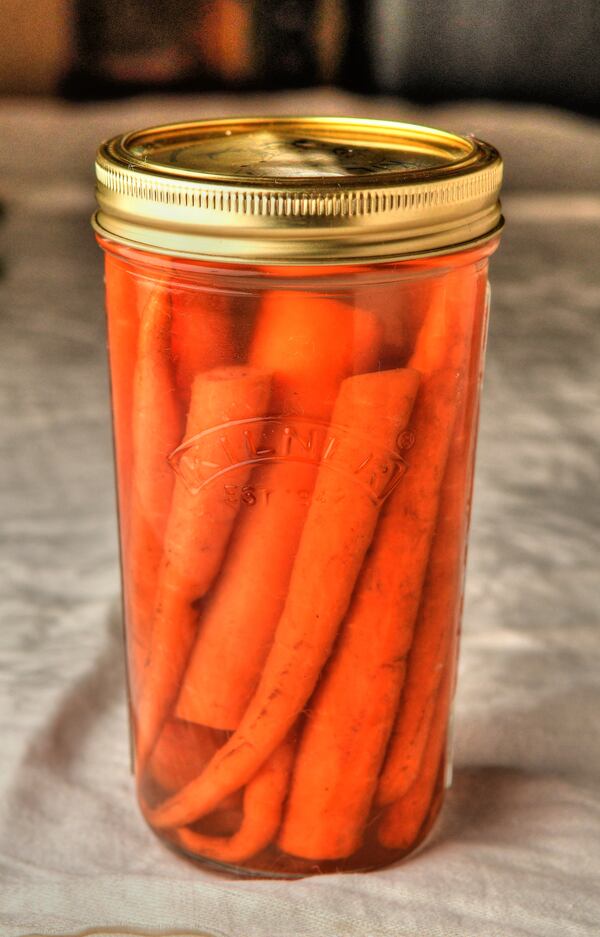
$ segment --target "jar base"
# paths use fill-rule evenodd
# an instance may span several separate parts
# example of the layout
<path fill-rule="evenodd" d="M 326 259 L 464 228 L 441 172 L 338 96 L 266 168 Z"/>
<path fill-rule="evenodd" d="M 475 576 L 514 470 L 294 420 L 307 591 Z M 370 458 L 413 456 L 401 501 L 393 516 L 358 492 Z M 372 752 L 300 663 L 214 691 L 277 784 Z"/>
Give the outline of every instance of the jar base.
<path fill-rule="evenodd" d="M 386 866 L 379 864 L 360 866 L 347 869 L 323 869 L 318 863 L 313 871 L 308 870 L 300 872 L 280 872 L 263 869 L 250 869 L 246 867 L 227 863 L 221 863 L 193 853 L 176 844 L 168 842 L 166 844 L 171 850 L 197 865 L 240 879 L 285 880 L 297 880 L 323 874 L 360 874 L 374 872 L 403 862 L 421 849 L 422 843 L 401 857 L 393 860 Z"/>
<path fill-rule="evenodd" d="M 150 827 L 155 836 L 176 855 L 199 866 L 237 879 L 274 880 L 296 880 L 318 875 L 368 873 L 386 869 L 401 864 L 417 855 L 430 844 L 438 827 L 442 804 L 438 801 L 423 827 L 418 839 L 412 847 L 403 853 L 399 850 L 394 853 L 379 848 L 379 861 L 361 863 L 359 857 L 364 850 L 347 859 L 313 862 L 286 855 L 273 855 L 271 859 L 272 867 L 269 867 L 269 858 L 265 851 L 263 868 L 252 868 L 211 859 L 187 849 L 180 844 L 161 835 Z M 277 862 L 284 862 L 288 865 L 295 864 L 299 866 L 297 871 L 278 871 L 275 867 Z"/>

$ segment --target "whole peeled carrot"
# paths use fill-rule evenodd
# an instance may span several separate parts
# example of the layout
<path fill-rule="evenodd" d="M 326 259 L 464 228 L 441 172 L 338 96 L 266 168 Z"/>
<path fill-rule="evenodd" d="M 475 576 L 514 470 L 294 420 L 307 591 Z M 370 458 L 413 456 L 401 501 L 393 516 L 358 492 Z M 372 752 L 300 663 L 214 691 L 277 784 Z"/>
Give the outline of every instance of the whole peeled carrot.
<path fill-rule="evenodd" d="M 198 297 L 205 297 L 199 291 L 177 290 L 166 274 L 161 281 L 138 280 L 138 309 L 143 295 L 150 295 L 141 313 L 134 369 L 132 411 L 132 473 L 131 500 L 124 524 L 128 531 L 125 540 L 126 577 L 125 582 L 133 647 L 134 698 L 137 694 L 140 672 L 146 661 L 156 590 L 156 582 L 173 486 L 173 473 L 168 463 L 168 457 L 181 440 L 183 424 L 179 397 L 188 405 L 193 376 L 233 358 L 232 319 L 223 299 L 217 297 L 201 302 Z"/>
<path fill-rule="evenodd" d="M 356 579 L 374 532 L 380 508 L 377 481 L 394 475 L 392 454 L 398 434 L 407 426 L 418 385 L 418 374 L 408 369 L 351 376 L 342 382 L 331 420 L 331 437 L 319 473 L 294 564 L 286 601 L 258 687 L 237 729 L 212 760 L 199 778 L 149 813 L 148 818 L 158 828 L 187 824 L 208 812 L 229 793 L 243 786 L 281 743 L 311 695 L 351 599 Z"/>
<path fill-rule="evenodd" d="M 150 772 L 153 780 L 165 792 L 170 794 L 181 788 L 199 774 L 219 747 L 215 732 L 209 728 L 192 723 L 188 723 L 175 719 L 167 719 L 152 753 L 149 765 Z"/>
<path fill-rule="evenodd" d="M 121 537 L 125 541 L 127 523 L 124 507 L 130 495 L 133 445 L 132 431 L 134 375 L 138 341 L 140 298 L 138 287 L 139 282 L 130 269 L 123 261 L 107 252 L 105 258 L 106 300 L 111 386 L 112 409 L 119 503 L 121 507 Z"/>
<path fill-rule="evenodd" d="M 468 306 L 456 322 L 447 306 L 448 298 L 443 285 L 434 284 L 429 293 L 429 305 L 409 364 L 425 374 L 410 422 L 415 444 L 406 452 L 408 471 L 385 505 L 371 550 L 367 557 L 335 652 L 316 694 L 301 738 L 279 844 L 285 851 L 307 858 L 326 859 L 348 857 L 359 847 L 373 801 L 380 769 L 394 722 L 406 671 L 406 656 L 409 651 L 438 510 L 439 494 L 458 404 L 459 378 L 456 366 L 467 361 L 472 311 Z"/>
<path fill-rule="evenodd" d="M 361 285 L 360 278 L 354 295 L 357 306 L 375 313 L 382 326 L 381 349 L 382 360 L 395 363 L 404 362 L 410 358 L 416 335 L 422 325 L 424 316 L 431 305 L 433 292 L 438 289 L 438 284 L 429 277 L 421 277 L 411 281 L 401 279 L 390 282 L 379 282 Z"/>
<path fill-rule="evenodd" d="M 140 800 L 144 806 L 146 802 L 146 791 L 151 790 L 155 794 L 157 784 L 164 796 L 172 794 L 197 777 L 224 741 L 223 733 L 197 724 L 170 718 L 165 722 L 148 763 L 148 770 L 140 780 L 139 787 Z M 238 828 L 242 805 L 242 792 L 237 791 L 219 804 L 219 808 L 203 821 L 203 833 L 229 835 Z"/>
<path fill-rule="evenodd" d="M 295 556 L 317 474 L 313 450 L 318 446 L 318 433 L 325 431 L 342 378 L 376 364 L 380 336 L 375 316 L 326 297 L 291 290 L 267 292 L 262 304 L 249 356 L 250 364 L 273 372 L 270 414 L 284 416 L 273 435 L 264 440 L 264 448 L 273 452 L 273 459 L 256 468 L 251 481 L 256 502 L 242 511 L 222 573 L 202 615 L 201 625 L 179 697 L 177 714 L 181 718 L 224 729 L 236 728 L 259 680 L 283 606 Z"/>
<path fill-rule="evenodd" d="M 477 284 L 478 298 L 471 354 L 462 406 L 457 416 L 442 486 L 437 521 L 412 644 L 407 664 L 407 673 L 386 765 L 380 781 L 380 795 L 386 800 L 403 796 L 415 780 L 423 757 L 435 708 L 437 694 L 443 672 L 448 666 L 460 612 L 465 551 L 465 539 L 468 523 L 474 445 L 483 337 L 485 328 L 482 305 L 484 298 L 481 288 L 483 276 Z"/>
<path fill-rule="evenodd" d="M 440 388 L 437 400 L 420 402 L 424 409 L 422 424 L 429 420 L 434 453 L 428 464 L 438 466 L 437 481 L 430 480 L 427 486 L 429 497 L 422 503 L 428 515 L 425 533 L 417 542 L 421 545 L 411 569 L 419 578 L 418 587 L 415 578 L 408 645 L 410 652 L 407 679 L 410 685 L 405 686 L 378 786 L 377 800 L 382 806 L 399 798 L 417 769 L 423 742 L 432 715 L 435 699 L 427 690 L 430 683 L 437 685 L 441 666 L 448 651 L 450 638 L 456 626 L 460 596 L 460 574 L 467 510 L 467 471 L 470 467 L 474 435 L 471 421 L 477 396 L 474 390 L 474 356 L 472 348 L 473 330 L 475 326 L 475 346 L 481 347 L 478 319 L 473 326 L 478 280 L 472 268 L 466 267 L 448 276 L 448 316 L 446 329 L 453 329 L 444 339 L 444 326 L 435 310 L 418 337 L 411 362 L 421 361 L 427 366 L 448 362 L 451 370 L 432 375 L 431 381 L 447 386 L 445 391 Z M 437 431 L 427 413 L 434 414 L 440 425 Z M 408 736 L 414 737 L 414 749 L 407 747 Z M 425 681 L 419 690 L 419 671 Z M 425 381 L 423 391 L 425 395 L 429 381 Z M 409 673 L 416 667 L 416 675 Z"/>
<path fill-rule="evenodd" d="M 130 674 L 133 678 L 134 699 L 138 691 L 142 672 L 148 653 L 157 573 L 160 562 L 174 480 L 168 457 L 181 440 L 182 422 L 174 388 L 174 378 L 171 356 L 171 309 L 168 288 L 157 282 L 141 315 L 133 383 L 132 442 L 132 466 L 131 489 L 127 513 L 129 521 L 124 555 L 126 608 L 128 612 L 128 640 L 130 659 Z"/>
<path fill-rule="evenodd" d="M 175 699 L 196 632 L 197 612 L 193 604 L 207 592 L 220 568 L 238 508 L 227 498 L 222 479 L 201 477 L 199 486 L 194 488 L 194 476 L 190 479 L 179 474 L 175 483 L 164 541 L 164 552 L 158 574 L 154 615 L 147 664 L 135 717 L 136 727 L 136 754 L 140 766 L 144 765 Z M 228 366 L 198 374 L 194 381 L 186 428 L 186 441 L 193 444 L 197 437 L 200 451 L 197 457 L 202 467 L 222 462 L 220 433 L 213 433 L 206 440 L 206 432 L 228 423 L 265 414 L 269 400 L 271 376 L 262 370 L 241 366 Z M 240 483 L 244 484 L 250 472 L 250 464 L 244 464 L 234 470 Z M 192 446 L 190 460 L 196 459 Z"/>
<path fill-rule="evenodd" d="M 447 497 L 443 491 L 439 513 L 412 644 L 407 663 L 407 671 L 398 713 L 384 769 L 379 782 L 379 796 L 381 803 L 389 803 L 392 798 L 402 797 L 417 777 L 423 757 L 435 708 L 437 693 L 444 669 L 448 664 L 460 601 L 460 585 L 464 547 L 463 535 L 465 506 L 463 490 L 458 498 L 455 491 L 450 492 L 455 498 Z"/>
<path fill-rule="evenodd" d="M 185 849 L 193 854 L 222 862 L 235 863 L 247 860 L 268 846 L 275 838 L 280 824 L 283 804 L 287 790 L 293 755 L 293 744 L 289 741 L 284 741 L 267 760 L 248 783 L 243 796 L 243 820 L 238 830 L 230 836 L 216 836 L 198 833 L 186 828 L 177 829 L 176 841 Z"/>
<path fill-rule="evenodd" d="M 222 365 L 233 363 L 234 345 L 232 334 L 232 319 L 229 297 L 223 293 L 210 292 L 202 289 L 183 289 L 171 284 L 172 324 L 171 343 L 177 390 L 187 412 L 195 376 L 205 370 Z"/>
<path fill-rule="evenodd" d="M 437 495 L 443 473 L 455 404 L 457 384 L 455 373 L 446 371 L 427 377 L 419 389 L 410 425 L 415 435 L 414 447 L 406 453 L 409 468 L 385 505 L 374 540 L 357 583 L 356 590 L 333 657 L 313 702 L 300 743 L 279 843 L 286 852 L 309 858 L 342 858 L 358 849 L 377 785 L 379 773 L 394 722 L 405 672 L 405 659 L 410 648 L 437 510 Z"/>
<path fill-rule="evenodd" d="M 325 860 L 350 856 L 359 848 L 371 806 L 405 671 L 405 660 L 395 650 L 398 644 L 397 623 L 387 615 L 382 619 L 364 615 L 358 592 L 345 622 L 342 635 L 323 681 L 310 703 L 310 712 L 302 734 L 278 844 L 283 851 L 308 859 Z"/>
<path fill-rule="evenodd" d="M 431 810 L 434 798 L 436 786 L 440 781 L 440 771 L 444 766 L 444 757 L 447 734 L 448 715 L 453 677 L 452 669 L 449 665 L 446 670 L 438 695 L 425 751 L 418 775 L 407 792 L 384 811 L 378 829 L 378 839 L 385 848 L 408 850 L 415 845 Z"/>

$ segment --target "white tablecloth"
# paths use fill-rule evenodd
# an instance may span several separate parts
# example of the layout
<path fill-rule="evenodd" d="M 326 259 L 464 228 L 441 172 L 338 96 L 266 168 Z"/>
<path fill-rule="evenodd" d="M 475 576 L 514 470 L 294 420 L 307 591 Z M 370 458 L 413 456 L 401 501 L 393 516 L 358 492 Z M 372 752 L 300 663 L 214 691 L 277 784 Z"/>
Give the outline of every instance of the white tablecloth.
<path fill-rule="evenodd" d="M 4 274 L 0 282 L 1 485 L 0 820 L 0 935 L 69 934 L 95 927 L 114 936 L 131 930 L 255 937 L 591 937 L 600 933 L 600 641 L 598 629 L 598 402 L 600 270 L 599 203 L 600 139 L 596 125 L 582 119 L 526 108 L 469 105 L 425 112 L 325 93 L 245 101 L 191 98 L 83 107 L 9 101 L 0 106 L 0 197 L 7 207 L 0 252 Z M 120 129 L 183 117 L 241 111 L 319 110 L 405 116 L 487 136 L 503 150 L 508 162 L 507 232 L 492 266 L 493 298 L 456 721 L 455 778 L 439 830 L 419 856 L 387 871 L 295 881 L 238 881 L 194 866 L 165 849 L 147 830 L 134 804 L 128 755 L 102 305 L 101 259 L 87 224 L 92 207 L 91 167 L 95 142 Z"/>

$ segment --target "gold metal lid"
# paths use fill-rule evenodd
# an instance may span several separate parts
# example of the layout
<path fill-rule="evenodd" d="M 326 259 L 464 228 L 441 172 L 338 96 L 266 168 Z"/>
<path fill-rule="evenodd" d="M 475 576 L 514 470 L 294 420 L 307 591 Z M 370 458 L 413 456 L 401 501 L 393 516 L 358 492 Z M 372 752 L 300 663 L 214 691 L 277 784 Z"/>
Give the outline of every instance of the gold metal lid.
<path fill-rule="evenodd" d="M 96 231 L 108 239 L 156 252 L 214 260 L 260 264 L 329 264 L 384 261 L 466 248 L 491 238 L 503 225 L 498 198 L 502 175 L 502 161 L 495 148 L 479 140 L 429 128 L 389 121 L 322 117 L 258 118 L 193 121 L 137 131 L 105 141 L 98 151 L 96 165 L 98 210 L 93 221 Z"/>

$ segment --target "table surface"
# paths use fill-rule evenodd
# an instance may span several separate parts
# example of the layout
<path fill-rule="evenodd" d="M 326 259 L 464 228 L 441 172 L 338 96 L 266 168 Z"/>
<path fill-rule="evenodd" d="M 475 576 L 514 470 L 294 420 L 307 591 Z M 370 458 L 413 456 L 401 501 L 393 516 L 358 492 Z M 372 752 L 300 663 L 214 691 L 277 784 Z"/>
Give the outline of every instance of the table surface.
<path fill-rule="evenodd" d="M 86 928 L 203 933 L 233 937 L 558 937 L 598 935 L 600 925 L 600 642 L 598 628 L 598 389 L 600 277 L 599 199 L 600 137 L 596 124 L 560 113 L 492 105 L 455 106 L 426 111 L 328 93 L 253 99 L 188 98 L 81 107 L 20 101 L 0 103 L 0 197 L 7 209 L 0 233 L 0 372 L 2 420 L 0 700 L 2 763 L 0 775 L 0 932 L 5 936 L 72 934 Z M 98 140 L 122 129 L 198 114 L 317 111 L 406 117 L 479 134 L 498 144 L 507 159 L 506 234 L 492 265 L 492 315 L 481 426 L 456 720 L 454 783 L 437 834 L 416 858 L 383 872 L 290 882 L 237 881 L 196 867 L 170 853 L 149 833 L 135 808 L 129 766 L 121 648 L 116 533 L 103 316 L 101 258 L 90 232 L 93 151 Z"/>

